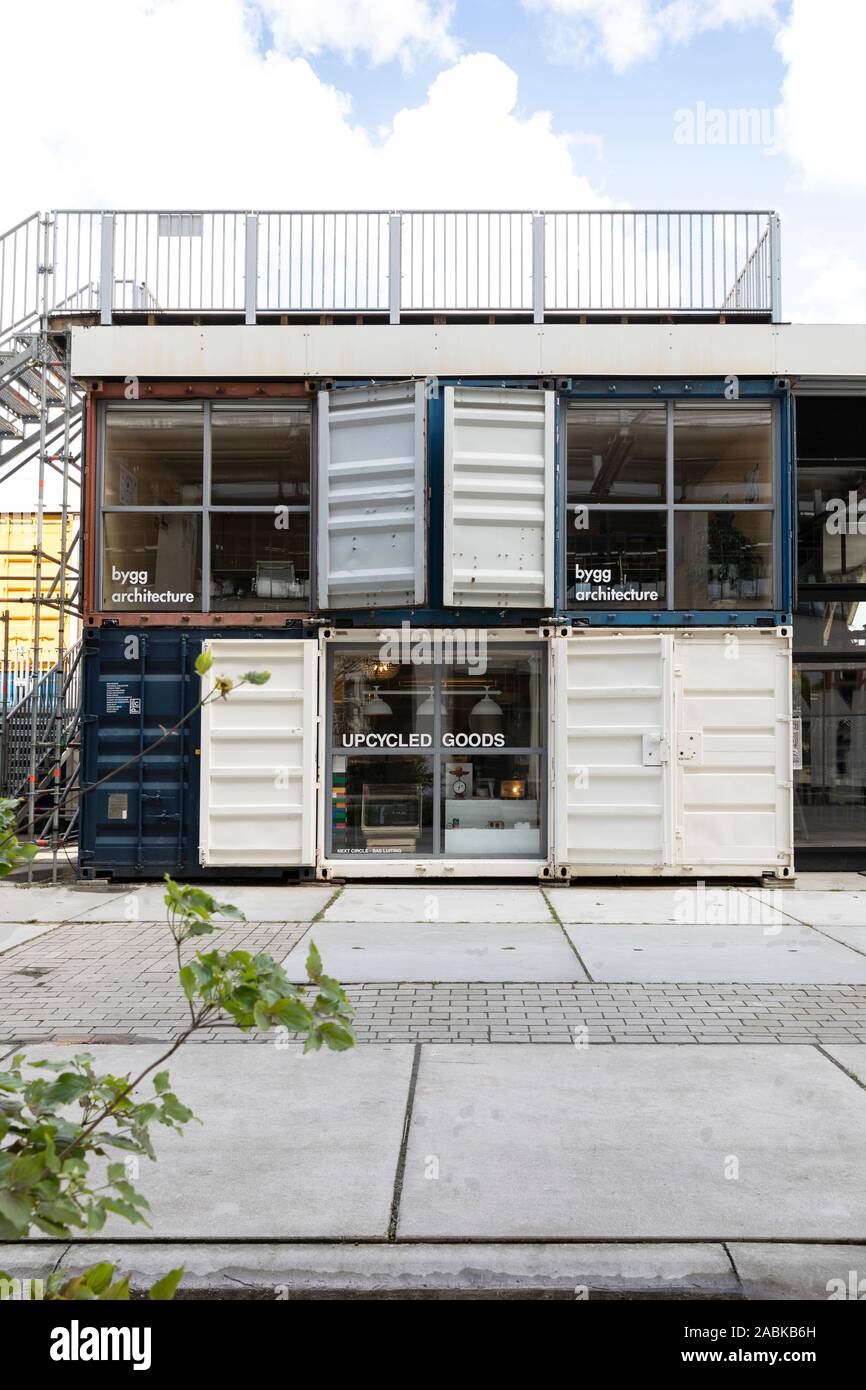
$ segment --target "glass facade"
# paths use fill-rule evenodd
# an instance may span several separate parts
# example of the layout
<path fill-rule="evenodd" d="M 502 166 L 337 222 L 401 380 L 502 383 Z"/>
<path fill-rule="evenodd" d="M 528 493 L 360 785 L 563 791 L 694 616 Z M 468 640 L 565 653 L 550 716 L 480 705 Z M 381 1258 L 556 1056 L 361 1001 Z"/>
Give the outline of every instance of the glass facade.
<path fill-rule="evenodd" d="M 385 855 L 538 858 L 545 853 L 546 720 L 544 707 L 545 651 L 541 645 L 488 644 L 485 653 L 433 653 L 430 662 L 384 659 L 376 648 L 338 648 L 329 655 L 328 687 L 330 699 L 328 754 L 331 805 L 329 853 L 335 856 Z"/>
<path fill-rule="evenodd" d="M 112 404 L 105 408 L 102 457 L 102 608 L 109 611 L 256 611 L 310 608 L 310 408 L 307 403 L 205 404 L 158 407 Z"/>
<path fill-rule="evenodd" d="M 566 414 L 567 456 L 565 551 L 567 607 L 574 610 L 601 609 L 773 610 L 777 605 L 774 559 L 774 410 L 770 403 L 713 403 L 606 406 L 570 402 Z"/>
<path fill-rule="evenodd" d="M 832 397 L 822 395 L 797 398 L 797 604 L 794 617 L 794 713 L 799 722 L 801 756 L 795 770 L 795 844 L 798 851 L 866 853 L 866 396 Z"/>

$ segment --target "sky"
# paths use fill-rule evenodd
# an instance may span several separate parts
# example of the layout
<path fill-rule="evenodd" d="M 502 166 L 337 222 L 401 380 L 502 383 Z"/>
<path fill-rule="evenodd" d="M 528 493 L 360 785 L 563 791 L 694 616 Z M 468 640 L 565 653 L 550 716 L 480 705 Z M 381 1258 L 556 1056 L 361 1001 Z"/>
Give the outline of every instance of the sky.
<path fill-rule="evenodd" d="M 801 321 L 866 321 L 866 110 L 862 95 L 866 0 L 326 0 L 39 0 L 0 0 L 0 84 L 7 121 L 21 121 L 16 157 L 0 187 L 0 231 L 38 208 L 144 208 L 443 207 L 775 209 L 782 218 L 783 317 Z M 744 130 L 736 112 L 755 112 Z"/>

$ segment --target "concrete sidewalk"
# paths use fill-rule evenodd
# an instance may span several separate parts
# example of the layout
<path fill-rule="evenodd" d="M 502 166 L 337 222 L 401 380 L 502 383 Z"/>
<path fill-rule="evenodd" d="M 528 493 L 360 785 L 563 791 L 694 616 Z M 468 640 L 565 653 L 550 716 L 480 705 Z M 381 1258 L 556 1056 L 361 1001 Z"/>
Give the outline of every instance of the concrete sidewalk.
<path fill-rule="evenodd" d="M 42 1271 L 63 1256 L 64 1267 L 113 1254 L 142 1277 L 179 1261 L 190 1266 L 199 1287 L 238 1294 L 238 1282 L 271 1297 L 283 1283 L 292 1293 L 398 1291 L 413 1288 L 574 1294 L 574 1289 L 712 1297 L 827 1297 L 827 1282 L 866 1268 L 866 1201 L 861 1158 L 866 1142 L 866 1048 L 705 1048 L 367 1047 L 348 1054 L 303 1056 L 297 1046 L 203 1048 L 186 1045 L 171 1062 L 172 1084 L 203 1120 L 184 1135 L 156 1134 L 158 1164 L 143 1163 L 138 1184 L 153 1203 L 152 1232 L 113 1222 L 103 1240 L 61 1249 L 56 1242 L 0 1249 L 0 1269 Z M 94 1048 L 100 1068 L 137 1071 L 158 1049 Z"/>

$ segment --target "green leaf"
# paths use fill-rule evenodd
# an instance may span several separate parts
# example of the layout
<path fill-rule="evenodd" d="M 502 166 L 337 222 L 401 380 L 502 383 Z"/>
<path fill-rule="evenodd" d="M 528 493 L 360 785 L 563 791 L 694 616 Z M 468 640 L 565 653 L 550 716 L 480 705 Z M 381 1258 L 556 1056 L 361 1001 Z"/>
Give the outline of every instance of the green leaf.
<path fill-rule="evenodd" d="M 311 942 L 306 962 L 306 969 L 308 977 L 312 982 L 316 980 L 322 975 L 322 963 L 320 954 L 315 944 Z"/>
<path fill-rule="evenodd" d="M 153 1085 L 157 1094 L 161 1094 L 169 1089 L 170 1085 L 169 1073 L 166 1071 L 162 1071 L 153 1078 Z"/>
<path fill-rule="evenodd" d="M 184 1273 L 184 1267 L 180 1268 L 171 1271 L 152 1285 L 148 1293 L 148 1299 L 156 1301 L 168 1301 L 172 1299 Z"/>
<path fill-rule="evenodd" d="M 245 672 L 242 678 L 245 682 L 258 686 L 263 686 L 270 680 L 271 674 L 269 671 L 258 672 L 254 671 Z"/>
<path fill-rule="evenodd" d="M 42 1154 L 33 1154 L 29 1155 L 23 1155 L 15 1159 L 8 1172 L 7 1179 L 9 1186 L 27 1189 L 36 1185 L 41 1179 L 45 1172 L 45 1163 Z"/>
<path fill-rule="evenodd" d="M 111 1283 L 114 1273 L 114 1265 L 106 1262 L 94 1266 L 87 1270 L 81 1277 L 88 1288 L 97 1295 L 101 1294 Z"/>
<path fill-rule="evenodd" d="M 32 1209 L 30 1203 L 13 1193 L 0 1191 L 0 1212 L 15 1229 L 18 1234 L 26 1231 L 32 1216 Z"/>
<path fill-rule="evenodd" d="M 190 965 L 186 965 L 180 970 L 178 978 L 184 993 L 188 1000 L 192 1000 L 195 996 L 197 988 L 197 983 L 195 973 Z"/>
<path fill-rule="evenodd" d="M 195 663 L 195 671 L 200 676 L 204 676 L 211 668 L 213 664 L 213 652 L 209 649 L 204 649 L 197 657 Z"/>

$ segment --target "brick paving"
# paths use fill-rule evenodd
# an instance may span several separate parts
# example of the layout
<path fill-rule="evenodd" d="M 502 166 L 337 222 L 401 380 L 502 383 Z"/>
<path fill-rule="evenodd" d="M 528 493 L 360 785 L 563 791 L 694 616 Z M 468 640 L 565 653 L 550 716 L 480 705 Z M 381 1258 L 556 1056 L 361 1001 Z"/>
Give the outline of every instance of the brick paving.
<path fill-rule="evenodd" d="M 866 1043 L 866 985 L 534 984 L 433 984 L 385 983 L 348 986 L 347 991 L 356 1009 L 356 1032 L 359 1042 L 445 1042 L 634 1043 Z M 0 955 L 0 1043 L 59 1038 L 65 1041 L 160 1040 L 175 1037 L 187 1025 L 186 1005 L 176 981 L 176 963 L 166 927 L 160 923 L 69 923 Z M 221 948 L 238 947 L 283 959 L 309 929 L 309 923 L 250 923 L 224 928 L 217 936 Z M 229 1025 L 203 1029 L 197 1040 L 235 1042 L 242 1036 Z"/>

